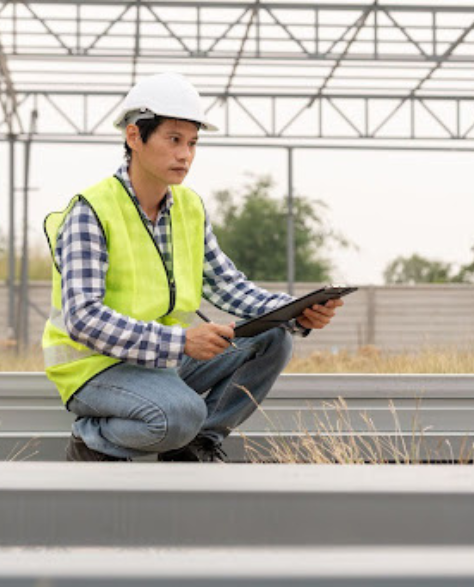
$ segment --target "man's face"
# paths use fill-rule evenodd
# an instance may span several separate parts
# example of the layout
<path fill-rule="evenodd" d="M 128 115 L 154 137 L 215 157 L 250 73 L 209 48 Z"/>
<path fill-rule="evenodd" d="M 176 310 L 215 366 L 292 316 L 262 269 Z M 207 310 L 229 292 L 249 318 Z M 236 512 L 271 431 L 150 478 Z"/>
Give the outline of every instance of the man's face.
<path fill-rule="evenodd" d="M 187 121 L 166 119 L 148 139 L 144 144 L 139 135 L 135 137 L 132 144 L 128 142 L 133 149 L 133 158 L 140 168 L 150 179 L 152 178 L 164 186 L 180 184 L 188 173 L 195 156 L 198 137 L 198 130 L 195 124 Z"/>

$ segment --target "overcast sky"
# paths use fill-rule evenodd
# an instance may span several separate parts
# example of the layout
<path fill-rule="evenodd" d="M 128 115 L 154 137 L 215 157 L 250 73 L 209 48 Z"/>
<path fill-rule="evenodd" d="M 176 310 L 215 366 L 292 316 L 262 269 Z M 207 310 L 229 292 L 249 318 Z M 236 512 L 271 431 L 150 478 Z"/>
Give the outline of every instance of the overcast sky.
<path fill-rule="evenodd" d="M 325 216 L 329 224 L 359 246 L 357 251 L 332 250 L 327 252 L 335 267 L 334 280 L 356 284 L 383 283 L 382 272 L 387 263 L 397 255 L 410 255 L 415 252 L 425 256 L 455 263 L 466 263 L 473 257 L 470 249 L 474 244 L 474 192 L 473 182 L 474 154 L 395 151 L 300 150 L 294 154 L 294 189 L 315 200 L 322 199 L 329 207 Z M 123 158 L 119 138 L 116 146 L 37 145 L 33 147 L 31 186 L 39 189 L 31 194 L 30 228 L 33 240 L 42 242 L 42 220 L 48 211 L 62 209 L 75 193 L 115 171 Z M 284 150 L 209 148 L 199 147 L 193 167 L 185 182 L 202 196 L 212 216 L 214 206 L 212 193 L 223 188 L 239 188 L 248 180 L 247 172 L 272 175 L 277 183 L 274 193 L 275 198 L 283 198 L 287 190 L 287 156 Z M 8 159 L 5 145 L 0 145 L 1 228 L 3 233 L 7 230 L 7 217 Z M 19 160 L 17 184 L 22 185 L 22 168 Z M 21 194 L 17 194 L 19 223 L 21 210 Z"/>

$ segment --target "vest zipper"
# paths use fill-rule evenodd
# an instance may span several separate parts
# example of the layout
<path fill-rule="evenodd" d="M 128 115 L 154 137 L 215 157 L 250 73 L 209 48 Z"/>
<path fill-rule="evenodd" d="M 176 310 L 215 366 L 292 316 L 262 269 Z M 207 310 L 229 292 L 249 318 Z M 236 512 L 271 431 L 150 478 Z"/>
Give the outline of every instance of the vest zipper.
<path fill-rule="evenodd" d="M 176 299 L 176 285 L 173 277 L 172 276 L 169 282 L 170 284 L 170 308 L 167 314 L 171 313 L 171 312 L 175 305 Z"/>
<path fill-rule="evenodd" d="M 162 254 L 153 236 L 150 232 L 142 215 L 134 199 L 130 193 L 127 187 L 120 177 L 114 174 L 114 176 L 122 186 L 132 202 L 136 209 L 140 219 L 147 233 L 151 239 L 155 248 L 158 253 L 163 265 L 168 282 L 169 294 L 169 306 L 167 312 L 160 317 L 163 317 L 170 314 L 174 309 L 176 301 L 176 286 L 173 274 L 170 275 Z M 171 250 L 171 262 L 173 267 L 172 229 L 171 216 L 170 214 L 170 228 Z"/>

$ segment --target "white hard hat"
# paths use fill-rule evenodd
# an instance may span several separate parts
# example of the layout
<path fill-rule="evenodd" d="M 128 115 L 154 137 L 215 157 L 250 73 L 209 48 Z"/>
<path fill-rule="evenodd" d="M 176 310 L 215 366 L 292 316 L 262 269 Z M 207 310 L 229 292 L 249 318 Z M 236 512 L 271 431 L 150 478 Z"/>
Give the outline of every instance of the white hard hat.
<path fill-rule="evenodd" d="M 192 84 L 181 74 L 168 72 L 143 78 L 130 90 L 123 103 L 120 114 L 114 122 L 114 126 L 123 132 L 128 124 L 134 123 L 140 119 L 152 118 L 157 115 L 169 118 L 183 119 L 200 123 L 203 129 L 209 131 L 218 131 L 217 127 L 206 120 L 201 103 L 200 95 Z"/>

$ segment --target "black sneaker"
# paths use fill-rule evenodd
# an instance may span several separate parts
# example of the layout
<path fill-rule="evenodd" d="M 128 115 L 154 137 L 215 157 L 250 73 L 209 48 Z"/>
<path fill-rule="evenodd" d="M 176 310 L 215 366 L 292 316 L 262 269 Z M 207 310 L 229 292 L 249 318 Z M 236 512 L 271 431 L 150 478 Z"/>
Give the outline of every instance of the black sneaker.
<path fill-rule="evenodd" d="M 94 450 L 88 447 L 81 438 L 77 437 L 73 434 L 71 434 L 66 450 L 66 461 L 127 461 L 131 459 L 114 457 Z"/>
<path fill-rule="evenodd" d="M 197 437 L 187 445 L 179 449 L 167 451 L 158 455 L 158 461 L 165 462 L 174 462 L 178 461 L 185 462 L 216 462 L 223 463 L 228 462 L 228 456 L 220 445 L 208 438 L 202 437 Z"/>

